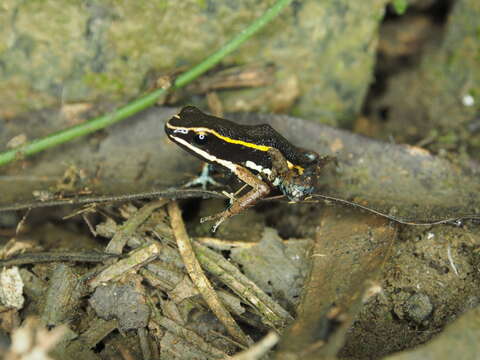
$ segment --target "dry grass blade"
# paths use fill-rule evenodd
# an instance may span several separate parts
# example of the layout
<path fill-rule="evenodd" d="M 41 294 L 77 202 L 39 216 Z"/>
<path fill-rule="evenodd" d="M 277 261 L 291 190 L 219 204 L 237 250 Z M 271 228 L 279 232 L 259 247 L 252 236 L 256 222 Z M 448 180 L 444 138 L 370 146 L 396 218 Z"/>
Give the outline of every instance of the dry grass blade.
<path fill-rule="evenodd" d="M 212 311 L 225 326 L 230 335 L 237 341 L 247 346 L 253 342 L 246 336 L 227 310 L 224 307 L 208 279 L 203 272 L 199 263 L 195 256 L 191 242 L 186 230 L 177 202 L 174 201 L 168 204 L 168 212 L 170 216 L 171 224 L 174 235 L 177 242 L 178 248 L 183 260 L 188 273 L 193 282 Z"/>
<path fill-rule="evenodd" d="M 160 245 L 156 243 L 153 243 L 133 251 L 125 258 L 106 268 L 88 282 L 91 289 L 93 289 L 100 285 L 101 283 L 109 281 L 117 277 L 134 268 L 139 268 L 155 259 L 160 251 Z"/>
<path fill-rule="evenodd" d="M 246 276 L 240 272 L 240 270 L 222 256 L 217 253 L 198 243 L 194 243 L 195 252 L 203 267 L 209 272 L 216 276 L 222 282 L 238 295 L 243 300 L 248 303 L 260 313 L 264 322 L 273 328 L 278 329 L 283 327 L 288 323 L 293 320 L 292 316 Z"/>
<path fill-rule="evenodd" d="M 125 222 L 122 226 L 116 233 L 107 246 L 105 252 L 111 254 L 116 254 L 118 255 L 122 253 L 123 248 L 128 240 L 136 230 L 151 214 L 155 210 L 160 207 L 164 206 L 168 200 L 162 199 L 157 201 L 151 202 L 144 206 L 133 216 Z"/>
<path fill-rule="evenodd" d="M 228 359 L 230 358 L 226 353 L 219 349 L 206 342 L 203 338 L 193 331 L 186 328 L 178 324 L 174 321 L 166 317 L 161 315 L 158 310 L 153 304 L 150 298 L 149 303 L 152 310 L 152 320 L 159 325 L 166 329 L 170 332 L 190 343 L 194 344 L 199 349 L 209 355 L 214 359 Z"/>

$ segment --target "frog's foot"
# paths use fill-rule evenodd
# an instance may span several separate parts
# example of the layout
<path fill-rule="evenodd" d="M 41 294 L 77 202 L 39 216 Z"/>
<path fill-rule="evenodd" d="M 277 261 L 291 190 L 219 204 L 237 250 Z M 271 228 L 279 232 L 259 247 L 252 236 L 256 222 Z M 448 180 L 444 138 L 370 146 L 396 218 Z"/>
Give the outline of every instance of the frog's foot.
<path fill-rule="evenodd" d="M 218 227 L 227 219 L 232 216 L 227 209 L 227 210 L 224 211 L 217 214 L 201 218 L 199 223 L 203 223 L 209 221 L 216 221 L 211 230 L 213 234 L 214 233 L 215 233 Z"/>
<path fill-rule="evenodd" d="M 184 187 L 192 187 L 200 184 L 203 190 L 207 190 L 207 187 L 209 184 L 213 186 L 222 186 L 212 178 L 209 173 L 210 173 L 210 165 L 207 163 L 205 163 L 199 176 L 193 179 L 185 184 Z"/>
<path fill-rule="evenodd" d="M 217 214 L 201 218 L 199 223 L 203 223 L 209 221 L 213 221 L 217 220 L 213 227 L 212 228 L 212 233 L 216 232 L 217 229 L 225 220 L 234 215 L 230 209 L 233 207 L 235 210 L 236 206 L 233 206 L 237 200 L 236 196 L 243 188 L 243 186 L 240 190 L 235 193 L 230 193 L 226 191 L 222 191 L 222 194 L 226 196 L 229 200 L 229 207 L 225 210 Z"/>

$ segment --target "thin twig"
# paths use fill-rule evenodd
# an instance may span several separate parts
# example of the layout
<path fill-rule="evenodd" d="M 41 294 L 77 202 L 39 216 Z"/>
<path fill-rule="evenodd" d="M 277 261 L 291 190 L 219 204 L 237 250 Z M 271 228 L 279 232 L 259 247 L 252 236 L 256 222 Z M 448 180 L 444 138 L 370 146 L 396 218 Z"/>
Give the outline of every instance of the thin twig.
<path fill-rule="evenodd" d="M 249 249 L 258 245 L 258 242 L 244 241 L 235 241 L 218 238 L 210 237 L 194 237 L 195 242 L 199 243 L 208 247 L 223 251 L 225 250 L 240 249 Z M 298 241 L 311 241 L 311 239 L 305 239 L 298 238 L 291 240 L 283 240 L 282 242 L 286 245 L 293 243 L 298 243 Z"/>
<path fill-rule="evenodd" d="M 113 257 L 118 257 L 113 254 L 89 252 L 79 252 L 63 251 L 61 252 L 46 252 L 26 253 L 20 254 L 4 260 L 0 260 L 0 267 L 14 266 L 37 263 L 58 262 L 78 262 L 93 263 L 102 262 Z"/>
<path fill-rule="evenodd" d="M 250 248 L 256 246 L 257 244 L 256 242 L 238 241 L 233 241 L 227 240 L 211 237 L 195 237 L 195 241 L 204 245 L 210 247 L 214 248 L 218 250 L 231 250 L 235 248 Z"/>
<path fill-rule="evenodd" d="M 28 209 L 20 221 L 17 225 L 16 228 L 15 233 L 16 237 L 21 231 L 25 224 L 31 209 Z"/>
<path fill-rule="evenodd" d="M 449 242 L 447 249 L 447 256 L 450 264 L 456 276 L 458 277 L 459 275 L 458 271 L 453 260 L 453 258 L 451 252 L 451 246 Z"/>
<path fill-rule="evenodd" d="M 168 206 L 168 212 L 170 217 L 172 229 L 177 242 L 178 248 L 183 260 L 186 269 L 190 277 L 211 310 L 225 326 L 228 332 L 234 339 L 242 344 L 247 345 L 253 343 L 245 334 L 225 308 L 215 292 L 210 282 L 203 272 L 199 263 L 195 256 L 193 249 L 182 218 L 180 209 L 176 201 L 171 201 Z"/>
<path fill-rule="evenodd" d="M 231 360 L 256 360 L 261 358 L 277 344 L 279 340 L 279 336 L 276 332 L 271 331 L 263 338 L 248 349 L 235 355 Z"/>
<path fill-rule="evenodd" d="M 138 193 L 120 195 L 106 196 L 83 196 L 67 197 L 43 201 L 36 200 L 38 201 L 23 202 L 1 206 L 0 207 L 0 211 L 9 211 L 34 208 L 65 205 L 76 205 L 113 202 L 125 202 L 135 200 L 158 198 L 174 198 L 178 199 L 195 198 L 227 198 L 222 194 L 217 192 L 198 189 L 190 189 L 168 188 L 167 189 Z"/>
<path fill-rule="evenodd" d="M 331 201 L 336 203 L 361 209 L 374 214 L 388 219 L 400 224 L 415 226 L 430 226 L 443 224 L 460 225 L 463 220 L 480 220 L 480 215 L 476 214 L 462 214 L 457 216 L 447 217 L 441 219 L 433 220 L 425 220 L 417 221 L 413 219 L 405 218 L 400 218 L 380 211 L 361 204 L 344 199 L 339 198 L 327 195 L 315 193 L 310 196 L 310 198 L 317 198 L 322 199 L 327 201 Z M 303 201 L 314 203 L 319 201 L 313 200 L 308 201 Z"/>

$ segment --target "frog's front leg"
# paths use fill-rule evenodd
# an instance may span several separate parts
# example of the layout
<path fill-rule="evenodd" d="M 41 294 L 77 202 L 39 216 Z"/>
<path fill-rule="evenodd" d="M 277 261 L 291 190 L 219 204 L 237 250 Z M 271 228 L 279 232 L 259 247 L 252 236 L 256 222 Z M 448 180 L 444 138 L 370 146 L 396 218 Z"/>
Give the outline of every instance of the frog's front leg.
<path fill-rule="evenodd" d="M 319 172 L 329 160 L 327 157 L 321 157 L 317 154 L 313 152 L 306 152 L 306 157 L 312 160 L 307 165 L 307 167 L 295 166 L 289 167 L 286 159 L 278 149 L 272 148 L 268 152 L 272 165 L 271 179 L 269 179 L 273 185 L 278 187 L 285 196 L 292 202 L 298 202 L 303 200 L 311 194 L 316 189 Z"/>
<path fill-rule="evenodd" d="M 258 200 L 269 194 L 270 190 L 270 186 L 257 177 L 247 169 L 236 164 L 234 171 L 235 175 L 241 180 L 253 188 L 247 193 L 239 198 L 234 200 L 230 207 L 220 213 L 210 216 L 202 218 L 200 221 L 202 223 L 206 221 L 212 221 L 216 220 L 215 224 L 212 229 L 212 232 L 215 232 L 219 225 L 229 218 L 239 213 L 250 206 L 254 205 Z"/>
<path fill-rule="evenodd" d="M 270 158 L 271 162 L 271 172 L 267 179 L 276 186 L 278 186 L 285 179 L 289 177 L 293 176 L 292 171 L 288 166 L 288 162 L 284 156 L 278 149 L 274 148 L 270 148 L 267 152 Z"/>
<path fill-rule="evenodd" d="M 182 186 L 185 187 L 192 187 L 197 185 L 201 185 L 202 190 L 207 190 L 207 187 L 209 184 L 213 186 L 220 186 L 220 184 L 216 181 L 213 178 L 210 174 L 213 166 L 208 163 L 204 163 L 202 167 L 202 169 L 200 175 L 191 180 Z"/>

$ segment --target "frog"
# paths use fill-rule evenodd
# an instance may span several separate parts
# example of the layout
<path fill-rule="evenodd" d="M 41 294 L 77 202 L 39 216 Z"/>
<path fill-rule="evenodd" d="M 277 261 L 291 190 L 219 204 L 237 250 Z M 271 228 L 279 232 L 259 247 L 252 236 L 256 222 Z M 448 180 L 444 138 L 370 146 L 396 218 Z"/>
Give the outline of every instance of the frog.
<path fill-rule="evenodd" d="M 276 188 L 293 203 L 303 201 L 315 191 L 318 185 L 318 179 L 322 169 L 333 158 L 327 155 L 321 156 L 315 152 L 294 145 L 268 124 L 248 125 L 239 124 L 232 121 L 205 113 L 193 106 L 187 106 L 165 123 L 165 132 L 168 138 L 187 152 L 208 163 L 228 170 L 240 180 L 251 187 L 248 192 L 237 198 L 231 197 L 230 206 L 220 213 L 202 218 L 200 222 L 215 221 L 212 233 L 227 219 L 254 205 L 260 200 L 269 195 Z"/>

